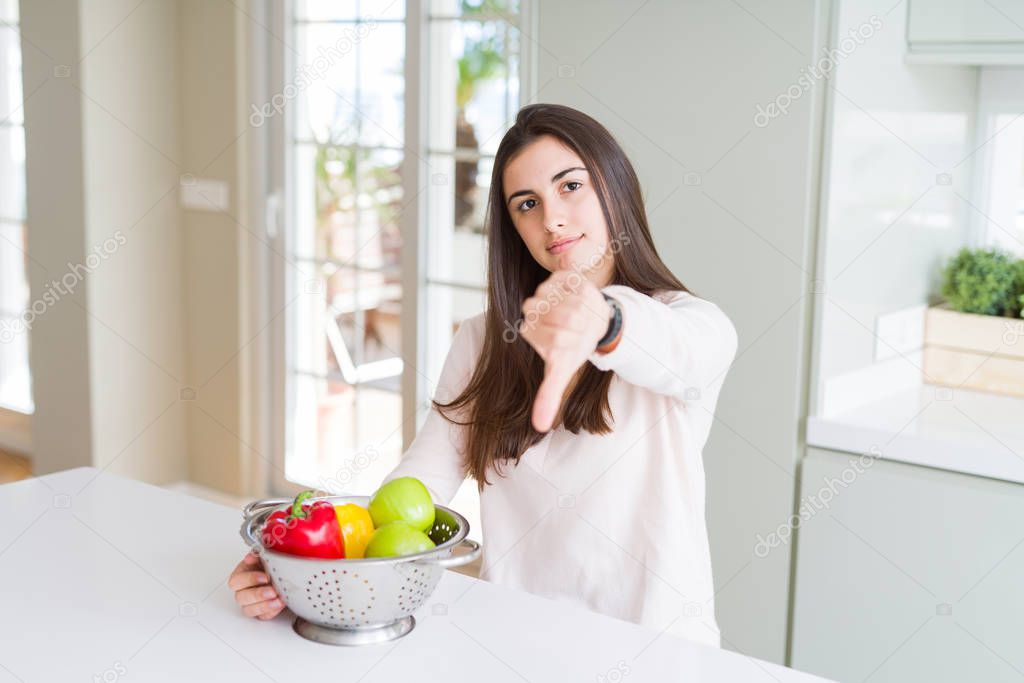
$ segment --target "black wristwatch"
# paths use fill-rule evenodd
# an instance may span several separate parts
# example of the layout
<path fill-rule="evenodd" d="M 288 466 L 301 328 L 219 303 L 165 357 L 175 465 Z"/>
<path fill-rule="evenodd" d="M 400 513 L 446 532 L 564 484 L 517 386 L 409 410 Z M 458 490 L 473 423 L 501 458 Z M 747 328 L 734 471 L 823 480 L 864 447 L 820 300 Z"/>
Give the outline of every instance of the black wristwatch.
<path fill-rule="evenodd" d="M 622 314 L 619 302 L 615 298 L 603 292 L 602 295 L 613 311 L 606 333 L 597 343 L 597 350 L 601 350 L 601 348 L 609 344 L 618 337 L 622 326 Z"/>

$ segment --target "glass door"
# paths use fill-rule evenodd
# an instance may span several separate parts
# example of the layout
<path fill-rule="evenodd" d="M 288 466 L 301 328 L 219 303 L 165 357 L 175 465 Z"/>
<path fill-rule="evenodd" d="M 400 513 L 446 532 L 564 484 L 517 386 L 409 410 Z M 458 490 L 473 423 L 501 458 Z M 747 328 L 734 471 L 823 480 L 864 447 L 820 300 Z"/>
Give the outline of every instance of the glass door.
<path fill-rule="evenodd" d="M 514 0 L 434 0 L 428 4 L 396 2 L 318 2 L 307 0 L 275 5 L 269 70 L 275 95 L 261 111 L 270 128 L 272 204 L 279 199 L 280 229 L 273 237 L 271 293 L 278 331 L 275 345 L 275 440 L 281 461 L 275 479 L 281 494 L 297 485 L 368 494 L 396 464 L 421 425 L 453 335 L 461 321 L 484 310 L 485 262 L 483 219 L 494 152 L 520 105 L 520 4 Z M 476 523 L 478 502 L 474 483 L 467 481 L 453 503 Z"/>

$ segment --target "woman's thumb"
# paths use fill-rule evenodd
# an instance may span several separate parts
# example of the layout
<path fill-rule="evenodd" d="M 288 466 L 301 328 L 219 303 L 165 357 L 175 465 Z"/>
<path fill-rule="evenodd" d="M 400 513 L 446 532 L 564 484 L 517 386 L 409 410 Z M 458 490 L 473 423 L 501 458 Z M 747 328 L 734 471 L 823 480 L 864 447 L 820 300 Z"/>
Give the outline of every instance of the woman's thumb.
<path fill-rule="evenodd" d="M 565 362 L 558 359 L 553 359 L 545 365 L 545 375 L 536 395 L 533 408 L 532 421 L 534 428 L 539 432 L 547 432 L 551 427 L 565 392 L 572 377 L 572 370 Z"/>

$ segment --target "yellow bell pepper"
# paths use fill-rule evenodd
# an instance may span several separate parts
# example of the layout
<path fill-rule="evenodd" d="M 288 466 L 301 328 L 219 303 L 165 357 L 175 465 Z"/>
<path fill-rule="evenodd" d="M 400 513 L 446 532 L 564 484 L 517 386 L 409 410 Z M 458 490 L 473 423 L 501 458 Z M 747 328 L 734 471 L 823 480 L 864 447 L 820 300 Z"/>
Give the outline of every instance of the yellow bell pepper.
<path fill-rule="evenodd" d="M 375 530 L 372 519 L 367 509 L 352 503 L 334 506 L 336 515 L 340 528 L 345 550 L 345 558 L 350 559 L 359 559 L 364 558 L 366 547 Z"/>

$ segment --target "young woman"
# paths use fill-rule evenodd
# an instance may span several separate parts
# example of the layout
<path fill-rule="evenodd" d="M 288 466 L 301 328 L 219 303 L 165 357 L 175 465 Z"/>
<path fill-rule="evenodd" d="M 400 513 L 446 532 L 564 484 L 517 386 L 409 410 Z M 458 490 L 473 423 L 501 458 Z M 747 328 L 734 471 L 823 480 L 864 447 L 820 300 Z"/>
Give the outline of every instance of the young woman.
<path fill-rule="evenodd" d="M 423 481 L 438 504 L 448 504 L 467 475 L 476 479 L 480 492 L 484 546 L 482 578 L 719 647 L 705 510 L 705 478 L 702 456 L 721 386 L 736 354 L 737 336 L 731 321 L 717 306 L 692 294 L 661 261 L 652 241 L 636 174 L 619 145 L 600 123 L 569 107 L 541 104 L 523 107 L 496 153 L 487 214 L 488 260 L 488 310 L 463 322 L 454 336 L 427 419 L 397 467 L 384 480 L 411 475 Z M 247 615 L 272 619 L 283 607 L 251 554 L 236 569 L 229 582 Z"/>

